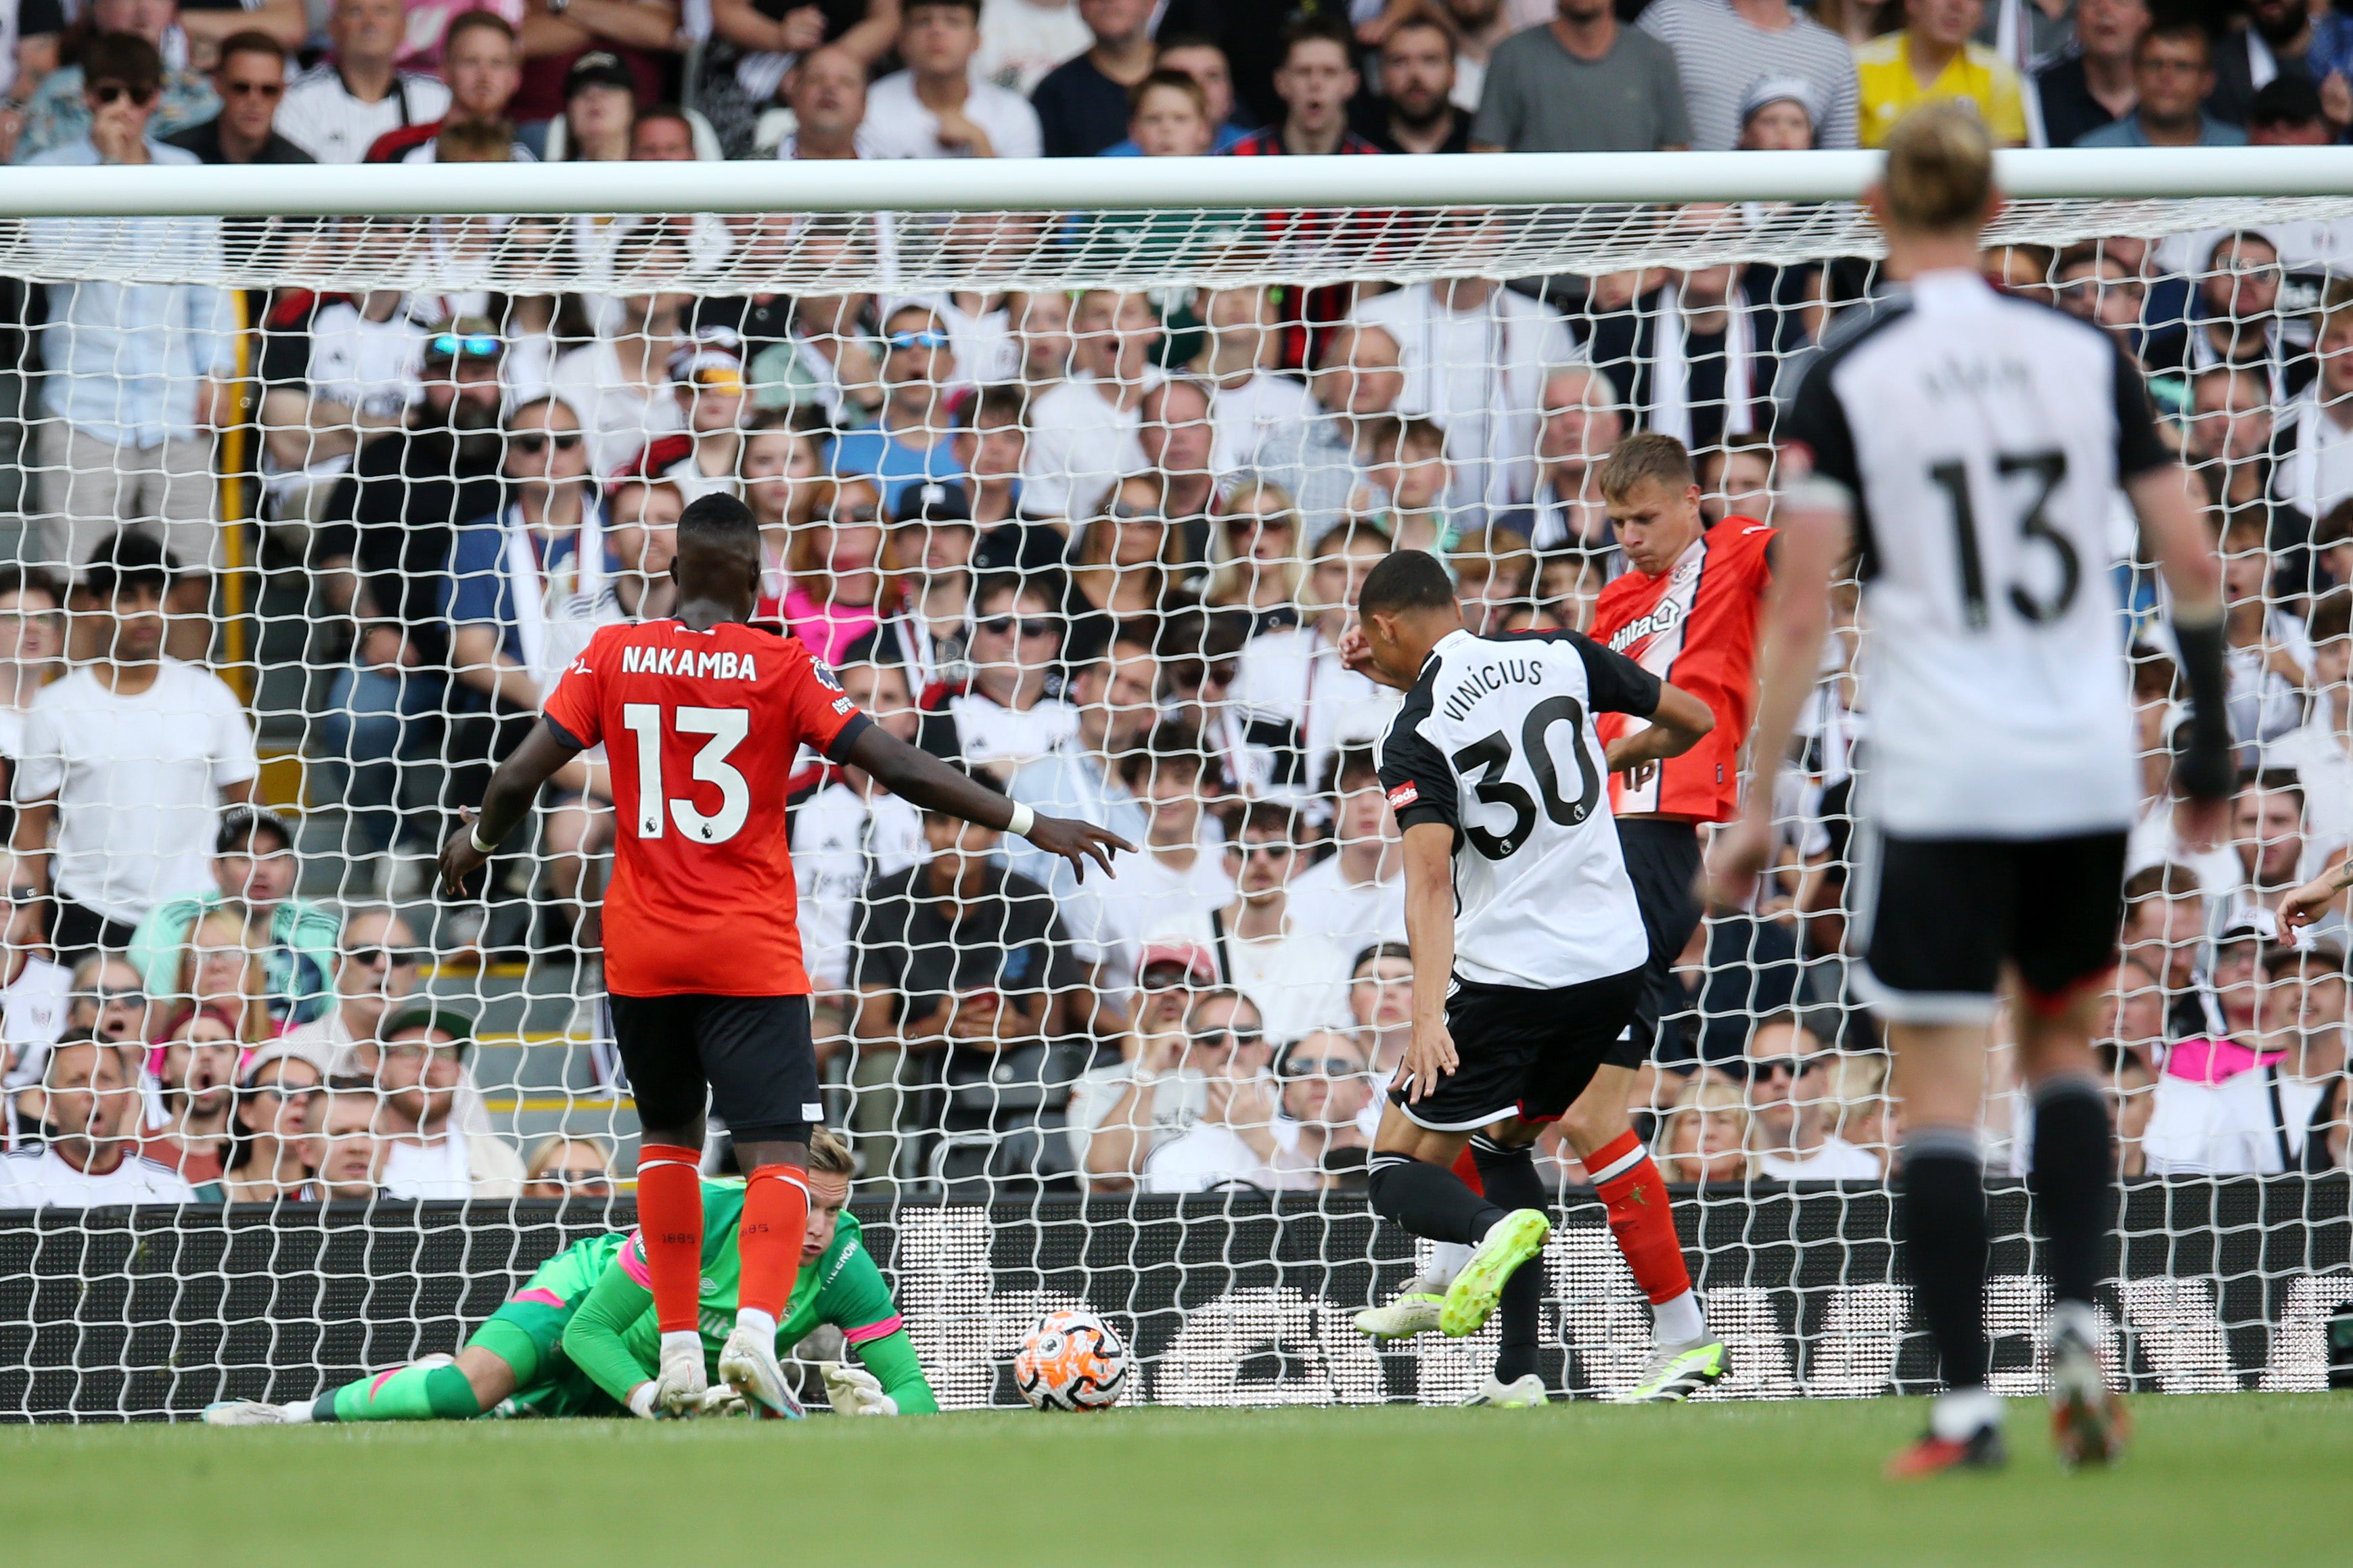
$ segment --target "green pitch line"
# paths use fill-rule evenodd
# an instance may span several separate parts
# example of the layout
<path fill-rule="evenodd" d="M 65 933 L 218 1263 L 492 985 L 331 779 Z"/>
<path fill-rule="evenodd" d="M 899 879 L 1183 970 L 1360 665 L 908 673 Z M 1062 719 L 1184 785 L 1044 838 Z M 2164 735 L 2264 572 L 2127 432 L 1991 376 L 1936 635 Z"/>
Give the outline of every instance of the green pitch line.
<path fill-rule="evenodd" d="M 2066 1478 L 2053 1468 L 2038 1405 L 2013 1403 L 2014 1464 L 2006 1474 L 1896 1487 L 1877 1479 L 1878 1465 L 1924 1421 L 1921 1401 L 1862 1401 L 1622 1409 L 1583 1404 L 1543 1410 L 1119 1411 L 1093 1417 L 1002 1413 L 851 1423 L 820 1415 L 803 1424 L 566 1422 L 241 1430 L 178 1426 L 0 1428 L 0 1535 L 11 1561 L 288 1563 L 441 1568 L 448 1564 L 659 1565 L 722 1562 L 1124 1568 L 1138 1564 L 1382 1567 L 1434 1564 L 1801 1565 L 1914 1568 L 1942 1564 L 2282 1567 L 2353 1562 L 2353 1395 L 2244 1395 L 2138 1399 L 2139 1444 L 2122 1470 Z"/>

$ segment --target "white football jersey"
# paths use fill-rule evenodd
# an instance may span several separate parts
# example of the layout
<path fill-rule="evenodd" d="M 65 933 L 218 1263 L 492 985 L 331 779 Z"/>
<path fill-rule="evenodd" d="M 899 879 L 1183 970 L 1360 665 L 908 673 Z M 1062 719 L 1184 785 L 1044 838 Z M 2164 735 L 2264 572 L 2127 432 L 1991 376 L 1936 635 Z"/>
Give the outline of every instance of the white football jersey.
<path fill-rule="evenodd" d="M 1843 336 L 1835 332 L 1797 394 L 1784 429 L 1811 454 L 1814 476 L 1852 497 L 1869 628 L 1862 666 L 1872 736 L 1862 766 L 1866 807 L 1880 827 L 1905 837 L 2030 838 L 2127 829 L 2137 812 L 2131 707 L 2109 541 L 2120 482 L 2173 460 L 2157 437 L 2139 374 L 2102 331 L 2051 308 L 1996 292 L 1973 272 L 1944 271 L 1920 276 Z"/>
<path fill-rule="evenodd" d="M 1622 973 L 1647 962 L 1648 940 L 1609 807 L 1605 755 L 1592 721 L 1596 711 L 1621 711 L 1648 719 L 1656 710 L 1662 683 L 1634 662 L 1573 631 L 1487 639 L 1459 630 L 1440 640 L 1379 744 L 1379 774 L 1400 826 L 1440 821 L 1455 829 L 1456 974 L 1477 983 L 1527 988 L 1557 988 Z"/>

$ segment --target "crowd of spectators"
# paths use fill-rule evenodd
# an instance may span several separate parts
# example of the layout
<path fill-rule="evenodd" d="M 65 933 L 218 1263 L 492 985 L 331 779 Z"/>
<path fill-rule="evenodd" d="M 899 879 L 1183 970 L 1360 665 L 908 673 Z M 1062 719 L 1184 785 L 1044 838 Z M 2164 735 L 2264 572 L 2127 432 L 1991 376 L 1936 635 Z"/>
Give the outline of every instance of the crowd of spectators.
<path fill-rule="evenodd" d="M 795 781 L 794 847 L 827 1092 L 870 1181 L 948 1196 L 1355 1186 L 1410 1016 L 1399 846 L 1371 752 L 1395 702 L 1337 653 L 1363 574 L 1396 547 L 1444 557 L 1474 631 L 1582 628 L 1620 556 L 1595 475 L 1620 437 L 1663 430 L 1698 453 L 1706 515 L 1772 517 L 1775 414 L 1832 323 L 1876 292 L 1861 261 L 1653 268 L 1598 278 L 994 292 L 714 292 L 697 280 L 770 254 L 839 254 L 853 277 L 920 222 L 759 216 L 541 224 L 568 289 L 543 297 L 52 282 L 22 297 L 33 348 L 21 564 L 0 570 L 0 752 L 11 803 L 0 1203 L 552 1196 L 609 1191 L 615 1151 L 595 1139 L 521 1143 L 476 1077 L 476 1016 L 432 977 L 522 955 L 595 995 L 596 879 L 616 832 L 601 758 L 567 769 L 482 906 L 434 903 L 429 853 L 597 626 L 667 613 L 676 517 L 698 495 L 740 494 L 767 541 L 761 613 L 806 640 L 873 719 L 1029 806 L 1103 823 L 1141 847 L 1103 880 L 809 760 Z M 1788 0 L 1403 0 L 1291 8 L 1191 0 L 575 0 L 471 9 L 370 0 L 181 12 L 172 0 L 92 0 L 71 16 L 21 0 L 0 152 L 42 164 L 1355 154 L 1869 146 L 1918 101 L 1969 98 L 2006 142 L 2136 147 L 2337 141 L 2353 120 L 2353 23 L 2281 0 L 2190 23 L 2129 0 L 1788 5 Z M 2353 229 L 2310 225 L 1989 252 L 1988 276 L 2101 326 L 2141 368 L 2164 425 L 2208 489 L 2231 608 L 2232 718 L 2246 774 L 2226 844 L 2200 853 L 2172 839 L 2161 765 L 2177 698 L 2151 581 L 2120 542 L 2112 568 L 2149 763 L 2106 1051 L 2132 1174 L 2335 1168 L 2346 1163 L 2345 919 L 2284 940 L 2267 909 L 2353 842 Z M 1894 1141 L 1885 1057 L 1845 984 L 1849 801 L 1869 730 L 1852 678 L 1863 631 L 1850 584 L 1783 812 L 1790 827 L 1764 900 L 1695 934 L 1637 1110 L 1672 1177 L 1705 1184 L 1878 1178 Z M 305 794 L 273 809 L 249 705 L 221 678 L 225 480 L 243 484 L 263 570 L 299 585 Z M 340 825 L 331 896 L 301 893 L 306 815 Z M 154 218 L 132 235 L 153 256 L 254 234 Z M 1151 219 L 1070 219 L 1069 244 L 1169 242 Z M 965 214 L 924 235 L 938 254 L 985 254 L 1006 232 Z M 2021 1162 L 2025 1106 L 1997 1054 L 1993 1136 Z M 1263 245 L 1254 216 L 1208 214 L 1184 243 Z M 1474 255 L 1493 238 L 1474 213 L 1434 218 L 1430 243 Z M 1694 206 L 1674 223 L 1738 223 L 1739 208 Z"/>

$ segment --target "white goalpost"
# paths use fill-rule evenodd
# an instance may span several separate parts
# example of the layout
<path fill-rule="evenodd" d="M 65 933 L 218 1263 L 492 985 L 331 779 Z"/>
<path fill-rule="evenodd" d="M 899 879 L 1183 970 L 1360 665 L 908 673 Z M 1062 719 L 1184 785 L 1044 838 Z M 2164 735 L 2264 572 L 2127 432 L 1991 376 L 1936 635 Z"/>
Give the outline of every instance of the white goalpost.
<path fill-rule="evenodd" d="M 1118 881 L 1075 886 L 1008 840 L 1022 940 L 928 914 L 922 825 L 814 756 L 796 772 L 795 849 L 828 1112 L 860 1161 L 853 1199 L 944 1409 L 1017 1404 L 1007 1363 L 1041 1311 L 1083 1305 L 1114 1322 L 1138 1354 L 1134 1398 L 1182 1404 L 1453 1403 L 1477 1387 L 1495 1340 L 1369 1342 L 1348 1321 L 1413 1272 L 1412 1241 L 1370 1216 L 1360 1192 L 1369 1114 L 1403 1047 L 1397 831 L 1366 762 L 1388 707 L 1340 680 L 1329 639 L 1369 558 L 1396 546 L 1440 553 L 1479 628 L 1582 627 L 1619 555 L 1590 474 L 1619 435 L 1662 428 L 1694 448 L 1712 510 L 1771 519 L 1779 413 L 1826 334 L 1879 294 L 1868 153 L 0 169 L 0 693 L 1 750 L 20 803 L 57 796 L 60 838 L 13 862 L 49 901 L 1 933 L 8 1147 L 145 1142 L 193 1202 L 0 1212 L 0 1421 L 185 1416 L 216 1398 L 300 1399 L 373 1368 L 448 1350 L 559 1246 L 632 1224 L 637 1120 L 607 1041 L 594 902 L 617 828 L 596 767 L 562 778 L 474 897 L 435 892 L 431 853 L 596 625 L 663 614 L 677 511 L 700 494 L 740 494 L 769 545 L 761 614 L 813 644 L 876 717 L 1059 813 L 1104 818 L 1150 847 Z M 2353 148 L 2006 152 L 1988 270 L 2105 329 L 2143 365 L 2161 426 L 2207 488 L 2237 597 L 2232 719 L 2255 795 L 2295 804 L 2203 857 L 2168 840 L 2155 765 L 2105 1049 L 2126 1180 L 2105 1299 L 2116 1373 L 2146 1391 L 2324 1387 L 2352 1295 L 2343 924 L 2256 983 L 2292 1113 L 2234 1152 L 2157 1116 L 2171 1047 L 2233 1036 L 2205 954 L 2211 933 L 2353 839 L 2346 616 L 2353 550 Z M 1849 795 L 1870 753 L 1852 662 L 1868 636 L 1849 583 L 1782 809 L 1785 840 L 1763 903 L 1694 938 L 1638 1115 L 1672 1181 L 1696 1280 L 1737 1369 L 1719 1397 L 1861 1396 L 1930 1385 L 1892 1239 L 1885 1057 L 1848 980 Z M 122 526 L 170 551 L 162 643 L 225 719 L 200 762 L 280 814 L 300 868 L 284 902 L 158 914 L 209 889 L 217 798 L 90 784 L 92 757 L 128 774 L 190 767 L 183 708 L 90 738 L 45 690 L 123 635 L 80 574 Z M 1564 1220 L 1546 1257 L 1546 1380 L 1581 1396 L 1628 1385 L 1648 1322 L 1571 1152 L 1545 1142 Z M 1988 1104 L 1999 1392 L 2035 1390 L 2042 1299 L 2010 1079 Z M 2153 576 L 2122 524 L 2106 570 L 2154 762 L 2175 700 Z M 448 1079 L 396 1083 L 376 1030 L 414 994 L 447 1005 L 468 1037 Z M 111 1101 L 51 1072 L 77 985 L 131 1073 Z M 55 973 L 69 909 L 135 931 L 126 958 Z M 1293 850 L 1271 895 L 1232 846 L 1278 818 Z M 1805 1070 L 1749 1079 L 1751 1037 L 1768 1026 Z"/>

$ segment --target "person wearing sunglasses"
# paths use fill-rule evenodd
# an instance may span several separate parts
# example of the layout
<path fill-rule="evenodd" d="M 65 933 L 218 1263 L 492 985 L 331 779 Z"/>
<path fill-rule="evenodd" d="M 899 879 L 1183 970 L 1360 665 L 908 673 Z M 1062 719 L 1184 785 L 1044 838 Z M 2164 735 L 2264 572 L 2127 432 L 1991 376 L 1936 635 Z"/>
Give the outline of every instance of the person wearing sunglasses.
<path fill-rule="evenodd" d="M 826 460 L 834 474 L 871 476 L 880 484 L 883 509 L 895 515 L 907 490 L 924 484 L 964 482 L 965 473 L 957 454 L 947 390 L 955 375 L 951 341 L 935 313 L 924 305 L 909 304 L 891 310 L 884 322 L 881 377 L 886 395 L 876 424 L 839 434 L 829 446 Z"/>
<path fill-rule="evenodd" d="M 246 804 L 224 812 L 214 847 L 211 888 L 159 902 L 135 929 L 128 953 L 150 994 L 161 997 L 177 994 L 180 963 L 200 921 L 217 912 L 243 927 L 245 947 L 261 959 L 265 1005 L 275 1032 L 325 1017 L 332 1008 L 338 926 L 335 917 L 322 906 L 294 894 L 300 868 L 291 830 L 277 812 Z"/>
<path fill-rule="evenodd" d="M 1307 1172 L 1281 1173 L 1276 1164 L 1285 1137 L 1278 1132 L 1280 1084 L 1270 1070 L 1265 1037 L 1250 1025 L 1251 1003 L 1222 989 L 1199 997 L 1188 1016 L 1188 1048 L 1185 1065 L 1199 1077 L 1200 1110 L 1180 1133 L 1154 1146 L 1144 1162 L 1138 1185 L 1148 1194 L 1182 1194 L 1240 1186 L 1263 1189 L 1319 1185 L 1318 1178 Z"/>
<path fill-rule="evenodd" d="M 1318 1031 L 1293 1043 L 1278 1055 L 1273 1071 L 1280 1085 L 1280 1111 L 1271 1127 L 1278 1149 L 1271 1163 L 1286 1184 L 1317 1188 L 1331 1185 L 1337 1153 L 1355 1150 L 1359 1162 L 1372 1142 L 1366 1114 L 1377 1101 L 1363 1046 L 1352 1036 L 1334 1031 Z"/>
<path fill-rule="evenodd" d="M 1061 654 L 1063 627 L 1044 586 L 1004 573 L 984 579 L 976 592 L 969 655 L 973 673 L 964 686 L 927 713 L 922 745 L 938 754 L 959 756 L 970 766 L 1007 780 L 1024 764 L 1052 752 L 1076 731 L 1077 711 L 1071 703 L 1048 693 Z"/>
<path fill-rule="evenodd" d="M 1831 1097 L 1828 1069 L 1835 1059 L 1824 1043 L 1791 1012 L 1763 1019 L 1752 1032 L 1741 1064 L 1747 1077 L 1753 1146 L 1758 1155 L 1758 1173 L 1771 1180 L 1878 1180 L 1883 1171 L 1878 1157 L 1837 1136 L 1830 1128 L 1838 1108 Z"/>
<path fill-rule="evenodd" d="M 95 89 L 111 89 L 116 102 L 143 91 L 145 112 L 139 117 L 142 132 L 158 140 L 197 124 L 217 113 L 222 105 L 211 84 L 199 71 L 165 66 L 163 50 L 180 18 L 176 0 L 94 0 L 83 13 L 92 30 L 79 61 L 48 72 L 33 91 L 15 152 L 16 162 L 28 163 L 93 135 L 97 107 Z M 252 25 L 252 13 L 238 13 L 240 26 Z M 134 44 L 147 45 L 146 52 L 131 50 Z"/>
<path fill-rule="evenodd" d="M 169 144 L 187 150 L 206 164 L 299 164 L 315 162 L 309 153 L 275 130 L 275 119 L 287 87 L 287 47 L 268 33 L 248 28 L 226 37 L 211 79 L 222 103 L 220 112 L 211 119 L 164 137 Z"/>

